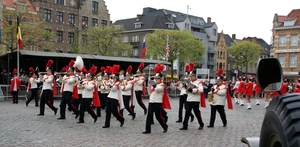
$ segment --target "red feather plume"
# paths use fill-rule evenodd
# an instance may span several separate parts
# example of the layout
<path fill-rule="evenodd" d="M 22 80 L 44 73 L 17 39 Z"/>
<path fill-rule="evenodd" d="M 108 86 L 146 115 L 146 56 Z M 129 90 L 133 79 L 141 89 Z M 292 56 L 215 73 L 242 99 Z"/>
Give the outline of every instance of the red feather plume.
<path fill-rule="evenodd" d="M 132 67 L 133 66 L 129 65 L 126 71 L 127 73 L 131 73 L 132 69 Z"/>
<path fill-rule="evenodd" d="M 141 62 L 139 66 L 138 65 L 138 69 L 140 69 L 140 70 L 144 68 L 144 62 Z"/>
<path fill-rule="evenodd" d="M 189 63 L 190 69 L 190 71 L 193 71 L 195 66 L 196 65 L 192 62 Z"/>
<path fill-rule="evenodd" d="M 115 64 L 114 66 L 113 64 L 112 70 L 112 74 L 117 74 L 118 71 L 120 66 Z"/>
<path fill-rule="evenodd" d="M 13 71 L 14 74 L 18 73 L 17 69 L 15 67 Z"/>
<path fill-rule="evenodd" d="M 102 73 L 103 72 L 105 71 L 105 67 L 101 67 L 100 69 Z"/>
<path fill-rule="evenodd" d="M 190 72 L 190 65 L 188 63 L 185 67 L 185 72 Z"/>
<path fill-rule="evenodd" d="M 46 70 L 49 66 L 50 68 L 53 63 L 53 60 L 49 59 L 46 65 Z"/>
<path fill-rule="evenodd" d="M 62 72 L 67 72 L 68 69 L 65 67 L 63 67 L 62 70 Z"/>
<path fill-rule="evenodd" d="M 33 67 L 30 67 L 29 70 L 31 73 L 34 73 L 35 69 L 34 71 Z"/>
<path fill-rule="evenodd" d="M 163 65 L 159 63 L 157 64 L 156 65 L 156 66 L 154 70 L 154 74 L 159 73 L 161 73 L 164 69 L 164 65 Z"/>
<path fill-rule="evenodd" d="M 91 74 L 96 75 L 97 71 L 97 66 L 94 66 L 92 63 L 92 66 L 88 72 Z"/>
<path fill-rule="evenodd" d="M 85 66 L 83 66 L 81 70 L 81 72 L 86 73 L 88 72 Z"/>
<path fill-rule="evenodd" d="M 104 72 L 110 74 L 111 74 L 112 67 L 110 66 L 106 66 L 106 68 Z"/>
<path fill-rule="evenodd" d="M 217 75 L 219 78 L 223 73 L 223 69 L 221 67 L 217 72 L 216 76 Z"/>
<path fill-rule="evenodd" d="M 69 67 L 73 67 L 75 63 L 74 59 L 73 61 L 72 59 L 69 63 Z"/>

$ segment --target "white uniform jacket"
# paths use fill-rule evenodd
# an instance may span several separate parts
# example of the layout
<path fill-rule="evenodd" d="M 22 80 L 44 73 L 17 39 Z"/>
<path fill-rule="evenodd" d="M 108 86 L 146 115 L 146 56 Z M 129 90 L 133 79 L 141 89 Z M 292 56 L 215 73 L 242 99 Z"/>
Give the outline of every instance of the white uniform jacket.
<path fill-rule="evenodd" d="M 82 84 L 82 98 L 93 98 L 94 94 L 94 87 L 96 83 L 93 81 L 84 80 L 84 82 Z"/>
<path fill-rule="evenodd" d="M 79 80 L 77 86 L 78 90 L 78 94 L 82 94 L 83 89 L 82 86 L 83 82 L 81 85 Z M 86 81 L 88 80 L 86 79 L 81 79 L 81 81 L 85 82 Z"/>
<path fill-rule="evenodd" d="M 112 83 L 111 80 L 102 80 L 102 81 L 104 85 L 102 85 L 100 86 L 101 92 L 102 93 L 110 93 L 110 89 L 111 90 L 109 86 L 113 84 Z"/>
<path fill-rule="evenodd" d="M 120 82 L 115 82 L 117 83 L 114 83 L 112 88 L 111 88 L 109 93 L 108 96 L 110 98 L 114 99 L 119 100 L 119 97 L 121 93 L 119 87 L 120 89 Z"/>
<path fill-rule="evenodd" d="M 67 78 L 63 79 L 64 88 L 63 91 L 66 91 L 73 92 L 75 81 L 76 83 L 76 79 L 75 76 L 68 76 Z"/>
<path fill-rule="evenodd" d="M 52 85 L 54 77 L 53 75 L 44 75 L 42 79 L 43 84 L 43 88 L 41 89 L 46 90 L 52 90 Z"/>
<path fill-rule="evenodd" d="M 143 89 L 145 79 L 144 76 L 139 76 L 139 77 L 134 79 L 133 82 L 134 80 L 134 90 L 137 91 L 142 91 Z"/>
<path fill-rule="evenodd" d="M 40 81 L 39 77 L 38 79 L 34 78 L 30 78 L 29 80 L 30 84 L 30 89 L 34 89 L 38 88 L 37 85 L 37 83 L 41 82 Z"/>
<path fill-rule="evenodd" d="M 158 83 L 154 89 L 152 86 L 151 91 L 150 97 L 149 99 L 149 103 L 162 103 L 162 102 L 164 91 L 165 86 L 164 83 L 160 83 L 159 85 Z"/>
<path fill-rule="evenodd" d="M 132 92 L 133 83 L 134 82 L 125 80 L 124 83 L 127 83 L 123 86 L 121 86 L 122 94 L 122 95 L 131 96 Z"/>
<path fill-rule="evenodd" d="M 177 87 L 180 91 L 180 95 L 184 95 L 187 94 L 187 90 L 184 85 L 185 84 L 179 83 L 177 86 Z"/>
<path fill-rule="evenodd" d="M 240 81 L 236 81 L 235 86 L 234 84 L 233 90 L 237 89 L 239 87 Z"/>
<path fill-rule="evenodd" d="M 214 88 L 215 90 L 213 91 L 217 93 L 214 93 L 213 101 L 212 101 L 211 105 L 223 105 L 224 107 L 226 99 L 226 94 L 227 90 L 225 85 L 221 84 L 223 85 L 217 87 L 217 85 L 214 86 Z"/>
<path fill-rule="evenodd" d="M 203 91 L 203 86 L 201 81 L 199 80 L 194 80 L 196 81 L 191 81 L 192 84 L 196 86 L 196 88 L 193 88 L 191 93 L 189 92 L 188 91 L 187 101 L 192 102 L 200 102 L 200 93 L 204 92 Z"/>

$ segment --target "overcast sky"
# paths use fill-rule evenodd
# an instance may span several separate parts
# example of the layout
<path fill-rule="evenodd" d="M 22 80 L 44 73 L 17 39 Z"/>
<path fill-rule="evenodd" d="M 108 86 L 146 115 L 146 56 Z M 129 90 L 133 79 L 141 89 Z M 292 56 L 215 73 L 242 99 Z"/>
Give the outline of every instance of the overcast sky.
<path fill-rule="evenodd" d="M 268 43 L 270 43 L 272 24 L 274 14 L 276 13 L 279 15 L 286 15 L 293 9 L 300 9 L 300 0 L 288 0 L 284 1 L 280 0 L 252 0 L 248 1 L 244 0 L 206 0 L 202 1 L 198 0 L 105 0 L 108 9 L 113 22 L 120 19 L 124 19 L 136 17 L 137 14 L 142 14 L 143 8 L 146 7 L 150 7 L 158 9 L 166 9 L 174 11 L 178 11 L 183 13 L 187 13 L 187 6 L 189 5 L 190 9 L 188 12 L 189 14 L 201 17 L 206 21 L 207 17 L 211 17 L 212 21 L 217 23 L 218 28 L 218 32 L 224 31 L 225 34 L 236 34 L 237 39 L 241 39 L 244 37 L 256 37 L 264 39 Z"/>

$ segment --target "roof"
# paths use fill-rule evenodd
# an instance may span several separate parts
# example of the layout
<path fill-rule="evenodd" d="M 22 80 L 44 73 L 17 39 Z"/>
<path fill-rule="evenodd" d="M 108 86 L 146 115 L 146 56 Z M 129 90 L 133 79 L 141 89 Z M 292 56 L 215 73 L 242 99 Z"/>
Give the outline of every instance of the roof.
<path fill-rule="evenodd" d="M 233 42 L 233 40 L 230 35 L 226 34 L 224 34 L 225 42 L 228 47 L 230 47 L 232 42 Z"/>
<path fill-rule="evenodd" d="M 27 2 L 25 3 L 24 4 L 24 0 L 22 1 L 20 0 L 2 0 L 4 6 L 5 4 L 5 7 L 12 8 L 16 8 L 16 3 L 19 3 L 29 6 L 29 10 L 32 12 L 36 12 L 35 8 L 30 1 L 31 0 L 25 0 Z"/>
<path fill-rule="evenodd" d="M 213 26 L 215 23 L 216 22 L 213 22 L 209 23 L 205 23 L 204 26 L 205 28 L 209 28 Z"/>
<path fill-rule="evenodd" d="M 261 52 L 261 54 L 268 54 L 269 56 L 270 52 L 270 45 L 266 43 L 263 39 L 254 37 L 247 37 L 242 40 L 246 40 L 259 44 L 263 49 Z"/>
<path fill-rule="evenodd" d="M 284 20 L 285 20 L 287 16 L 279 15 L 278 16 L 278 22 L 284 22 Z"/>
<path fill-rule="evenodd" d="M 157 60 L 144 59 L 136 58 L 117 57 L 107 56 L 92 55 L 84 54 L 75 54 L 65 53 L 49 52 L 33 51 L 21 50 L 19 51 L 21 55 L 30 56 L 44 56 L 51 57 L 68 58 L 75 58 L 78 56 L 82 57 L 82 59 L 87 59 L 104 60 L 110 61 L 127 62 L 139 62 L 150 63 L 154 64 L 159 63 L 167 65 L 170 65 L 170 62 Z"/>
<path fill-rule="evenodd" d="M 295 9 L 293 10 L 288 14 L 286 19 L 292 18 L 296 19 L 297 18 L 296 22 L 295 22 L 294 26 L 299 26 L 300 24 L 300 9 Z"/>
<path fill-rule="evenodd" d="M 169 29 L 167 24 L 165 23 L 170 23 L 171 21 L 165 16 L 140 16 L 140 18 L 139 19 L 135 18 L 126 19 L 118 20 L 113 24 L 118 25 L 123 25 L 125 30 L 127 31 L 131 30 L 135 30 L 152 29 Z M 135 28 L 135 23 L 142 23 L 141 28 Z"/>

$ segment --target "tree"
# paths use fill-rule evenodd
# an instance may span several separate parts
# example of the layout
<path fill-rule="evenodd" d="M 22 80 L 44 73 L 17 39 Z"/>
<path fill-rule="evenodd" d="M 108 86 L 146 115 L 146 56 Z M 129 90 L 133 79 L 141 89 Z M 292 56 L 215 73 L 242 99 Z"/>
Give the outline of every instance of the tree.
<path fill-rule="evenodd" d="M 123 37 L 122 33 L 124 30 L 123 26 L 113 25 L 109 25 L 111 26 L 101 27 L 93 27 L 87 28 L 87 44 L 82 46 L 81 52 L 83 53 L 96 54 L 106 56 L 112 56 L 118 54 L 123 53 L 123 56 L 132 56 L 133 46 L 127 43 L 123 43 Z"/>
<path fill-rule="evenodd" d="M 149 58 L 155 57 L 154 58 L 162 60 L 166 60 L 166 49 L 167 37 L 170 50 L 170 55 L 168 59 L 169 62 L 171 62 L 171 77 L 172 79 L 174 74 L 173 67 L 173 62 L 178 59 L 181 62 L 195 62 L 200 60 L 205 49 L 204 45 L 203 47 L 203 42 L 195 37 L 190 31 L 186 30 L 181 31 L 179 30 L 156 30 L 155 32 L 146 36 L 147 49 L 146 56 Z"/>
<path fill-rule="evenodd" d="M 16 37 L 17 29 L 17 15 L 19 15 L 20 21 L 21 32 L 22 38 L 22 42 L 23 48 L 27 48 L 27 49 L 31 46 L 36 46 L 40 50 L 50 50 L 54 47 L 54 42 L 50 41 L 53 39 L 53 33 L 49 31 L 44 28 L 46 22 L 38 20 L 38 16 L 34 14 L 29 13 L 29 11 L 17 11 L 7 9 L 3 9 L 3 17 L 1 21 L 3 24 L 3 34 L 2 38 L 3 42 L 2 43 L 7 46 L 10 51 L 14 51 L 18 49 L 16 45 L 14 45 L 17 41 Z"/>
<path fill-rule="evenodd" d="M 75 27 L 74 30 L 74 41 L 71 46 L 71 53 L 78 54 L 79 54 L 79 50 L 78 37 L 78 28 Z"/>
<path fill-rule="evenodd" d="M 248 73 L 248 67 L 249 65 L 252 66 L 256 63 L 260 56 L 261 52 L 263 48 L 259 45 L 255 43 L 248 41 L 244 41 L 240 42 L 233 42 L 228 51 L 230 56 L 231 56 L 232 61 L 234 62 L 236 66 L 239 66 L 246 67 L 246 76 Z"/>

